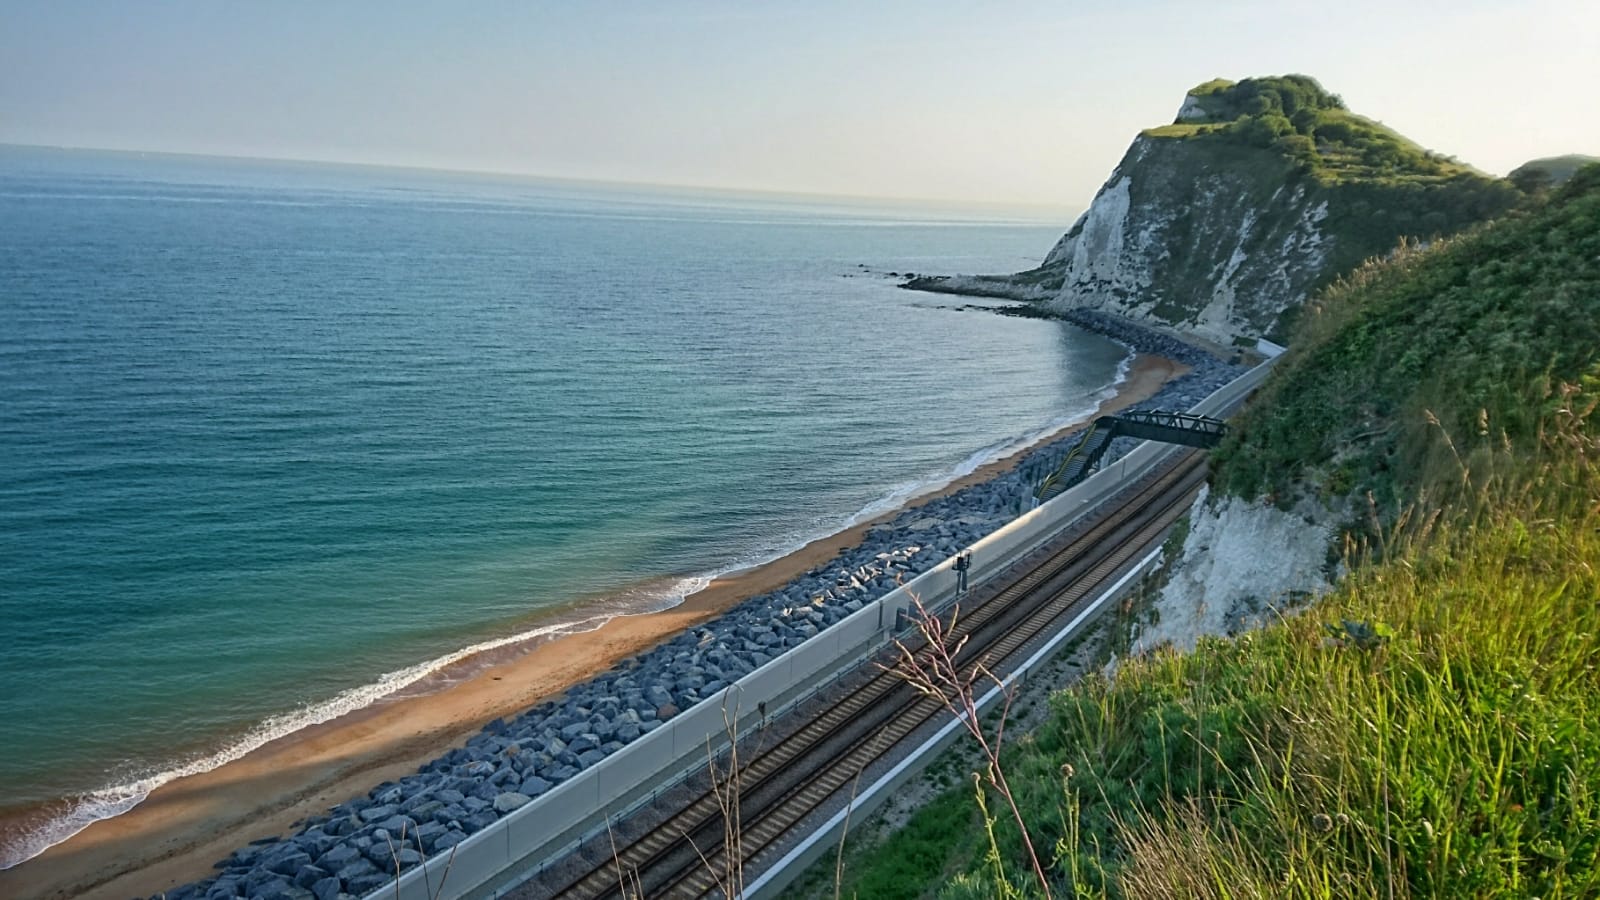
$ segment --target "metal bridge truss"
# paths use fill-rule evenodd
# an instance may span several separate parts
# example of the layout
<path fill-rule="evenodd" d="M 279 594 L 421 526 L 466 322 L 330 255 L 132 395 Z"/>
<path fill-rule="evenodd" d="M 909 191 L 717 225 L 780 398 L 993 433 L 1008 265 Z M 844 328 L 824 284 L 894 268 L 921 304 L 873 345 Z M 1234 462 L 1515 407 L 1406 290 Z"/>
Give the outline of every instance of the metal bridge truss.
<path fill-rule="evenodd" d="M 1148 411 L 1098 417 L 1078 443 L 1065 453 L 1049 472 L 1033 472 L 1029 480 L 1036 484 L 1035 497 L 1038 502 L 1044 502 L 1081 482 L 1096 469 L 1114 439 L 1123 436 L 1203 448 L 1214 448 L 1226 434 L 1227 424 L 1217 419 L 1185 413 L 1158 411 Z"/>

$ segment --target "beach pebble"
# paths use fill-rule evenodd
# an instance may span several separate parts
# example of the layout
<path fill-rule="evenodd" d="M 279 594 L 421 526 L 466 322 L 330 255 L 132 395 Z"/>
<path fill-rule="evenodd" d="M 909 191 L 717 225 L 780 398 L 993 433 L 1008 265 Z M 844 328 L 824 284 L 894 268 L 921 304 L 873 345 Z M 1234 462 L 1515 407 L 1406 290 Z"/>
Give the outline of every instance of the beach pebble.
<path fill-rule="evenodd" d="M 331 877 L 331 873 L 320 867 L 310 864 L 306 864 L 301 867 L 293 878 L 293 883 L 300 888 L 310 889 L 314 883 L 320 880 Z"/>
<path fill-rule="evenodd" d="M 440 800 L 424 796 L 417 798 L 420 802 L 407 805 L 405 814 L 418 823 L 424 823 L 432 819 L 435 813 L 445 808 L 446 804 Z"/>
<path fill-rule="evenodd" d="M 386 819 L 394 815 L 399 811 L 399 806 L 392 804 L 370 807 L 361 811 L 359 817 L 363 823 L 371 823 Z"/>
<path fill-rule="evenodd" d="M 290 887 L 290 883 L 280 875 L 263 868 L 259 868 L 250 872 L 245 878 L 243 886 L 246 895 L 252 897 L 271 896 L 276 892 L 286 890 Z"/>
<path fill-rule="evenodd" d="M 338 838 L 325 832 L 323 826 L 318 826 L 292 839 L 294 844 L 309 855 L 313 860 L 318 859 L 332 848 L 338 844 Z"/>
<path fill-rule="evenodd" d="M 479 831 L 496 821 L 498 817 L 493 811 L 486 809 L 470 814 L 461 821 L 462 828 L 470 834 Z"/>
<path fill-rule="evenodd" d="M 340 844 L 330 849 L 316 860 L 316 864 L 322 868 L 336 874 L 345 866 L 356 860 L 363 858 L 361 851 L 348 844 Z"/>
<path fill-rule="evenodd" d="M 379 823 L 379 827 L 390 835 L 393 840 L 400 841 L 414 832 L 417 825 L 416 819 L 405 815 L 395 815 Z"/>
<path fill-rule="evenodd" d="M 298 900 L 302 896 L 309 896 L 301 891 L 296 890 L 294 885 L 280 878 L 263 882 L 253 887 L 248 888 L 248 896 L 253 900 Z"/>
<path fill-rule="evenodd" d="M 393 874 L 397 871 L 396 866 L 401 870 L 420 863 L 423 858 L 419 851 L 411 847 L 394 847 L 385 858 L 383 862 L 379 863 L 379 867 L 384 873 Z"/>
<path fill-rule="evenodd" d="M 312 860 L 310 855 L 300 850 L 293 844 L 286 844 L 288 851 L 275 854 L 272 859 L 264 861 L 267 871 L 290 877 L 296 876 L 302 868 L 310 865 Z"/>
<path fill-rule="evenodd" d="M 375 865 L 358 852 L 358 857 L 336 869 L 332 869 L 336 877 L 338 877 L 348 885 L 353 879 L 378 871 Z"/>
<path fill-rule="evenodd" d="M 342 882 L 336 877 L 330 876 L 311 884 L 310 889 L 315 900 L 336 900 L 342 892 Z"/>
<path fill-rule="evenodd" d="M 503 815 L 519 808 L 529 802 L 531 796 L 515 791 L 510 791 L 500 794 L 493 800 L 493 810 Z"/>
<path fill-rule="evenodd" d="M 420 823 L 410 837 L 410 844 L 431 852 L 434 841 L 441 835 L 448 831 L 448 827 L 443 823 L 431 820 Z"/>
<path fill-rule="evenodd" d="M 522 781 L 518 788 L 518 792 L 533 798 L 541 795 L 548 791 L 553 785 L 547 780 L 534 774 Z"/>
<path fill-rule="evenodd" d="M 392 859 L 392 845 L 386 832 L 374 839 L 363 851 L 365 858 L 379 869 L 386 869 Z"/>
<path fill-rule="evenodd" d="M 387 884 L 390 880 L 389 876 L 380 872 L 374 871 L 365 874 L 343 879 L 347 892 L 360 896 L 370 893 Z"/>

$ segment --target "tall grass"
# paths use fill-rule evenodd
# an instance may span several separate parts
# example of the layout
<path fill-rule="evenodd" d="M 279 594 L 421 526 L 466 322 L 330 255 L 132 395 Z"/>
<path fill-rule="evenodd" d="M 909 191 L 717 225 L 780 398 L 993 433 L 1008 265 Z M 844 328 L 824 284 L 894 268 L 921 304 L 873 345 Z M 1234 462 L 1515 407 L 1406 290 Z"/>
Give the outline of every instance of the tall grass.
<path fill-rule="evenodd" d="M 1600 895 L 1600 516 L 1600 445 L 1593 426 L 1596 392 L 1568 385 L 1544 423 L 1533 455 L 1490 436 L 1446 442 L 1461 490 L 1440 507 L 1416 506 L 1366 543 L 1351 544 L 1351 573 L 1337 590 L 1309 610 L 1237 639 L 1205 641 L 1193 655 L 1162 654 L 1125 663 L 1114 681 L 1096 677 L 1054 696 L 1048 724 L 1006 753 L 1003 765 L 1035 845 L 1052 847 L 1049 873 L 1059 895 L 1083 897 L 1584 897 Z M 1010 818 L 979 815 L 994 848 L 938 892 L 947 898 L 1031 895 L 1028 857 Z M 947 824 L 956 812 L 942 806 L 936 813 Z"/>
<path fill-rule="evenodd" d="M 1473 436 L 1485 419 L 1523 448 L 1531 448 L 1537 424 L 1555 408 L 1554 384 L 1577 379 L 1600 358 L 1600 165 L 1579 173 L 1539 209 L 1494 223 L 1426 249 L 1409 244 L 1387 259 L 1361 267 L 1325 291 L 1300 315 L 1291 351 L 1216 454 L 1214 482 L 1232 494 L 1286 498 L 1307 491 L 1335 496 L 1372 490 L 1390 512 L 1417 497 L 1432 477 L 1421 456 L 1437 448 L 1437 431 L 1426 425 L 1423 409 L 1433 410 L 1451 434 Z"/>

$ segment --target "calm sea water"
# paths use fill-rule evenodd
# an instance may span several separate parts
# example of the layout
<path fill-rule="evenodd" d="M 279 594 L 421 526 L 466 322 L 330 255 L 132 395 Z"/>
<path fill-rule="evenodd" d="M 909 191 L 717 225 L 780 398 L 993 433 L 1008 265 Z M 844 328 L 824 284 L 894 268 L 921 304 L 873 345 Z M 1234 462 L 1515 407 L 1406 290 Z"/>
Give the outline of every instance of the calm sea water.
<path fill-rule="evenodd" d="M 1065 325 L 952 310 L 939 298 L 899 291 L 876 271 L 1010 271 L 1035 263 L 1060 226 L 981 212 L 368 169 L 0 148 L 0 810 L 78 796 L 76 822 L 117 811 L 175 771 L 208 767 L 268 737 L 367 702 L 471 644 L 672 604 L 710 574 L 767 559 L 940 482 L 1091 406 L 1117 376 L 1122 349 Z M 37 844 L 12 838 L 5 863 Z"/>

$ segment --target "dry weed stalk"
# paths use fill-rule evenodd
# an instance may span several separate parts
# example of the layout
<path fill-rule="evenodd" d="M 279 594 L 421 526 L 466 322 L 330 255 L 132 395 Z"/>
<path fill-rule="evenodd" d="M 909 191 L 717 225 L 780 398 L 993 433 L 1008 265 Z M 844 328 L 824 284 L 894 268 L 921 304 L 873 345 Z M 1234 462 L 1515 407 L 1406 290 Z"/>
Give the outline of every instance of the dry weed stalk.
<path fill-rule="evenodd" d="M 452 845 L 437 888 L 433 885 L 428 868 L 429 860 L 423 847 L 421 837 L 416 837 L 417 852 L 421 858 L 419 865 L 422 869 L 425 888 L 425 896 L 431 900 L 436 900 L 443 895 L 444 887 L 453 864 L 456 846 Z M 400 856 L 400 851 L 405 848 L 407 827 L 402 825 L 398 846 L 393 838 L 386 835 L 390 856 L 394 863 L 395 875 L 394 885 L 396 900 L 400 900 L 401 896 L 400 876 L 403 874 Z"/>
<path fill-rule="evenodd" d="M 1005 776 L 1000 757 L 1006 723 L 1015 693 L 980 660 L 963 672 L 956 660 L 965 647 L 969 636 L 954 637 L 960 610 L 958 606 L 952 611 L 948 625 L 926 608 L 918 597 L 912 596 L 915 614 L 910 618 L 927 646 L 916 653 L 899 640 L 895 640 L 898 657 L 894 665 L 881 667 L 900 678 L 920 693 L 936 700 L 959 721 L 976 740 L 986 765 L 979 779 L 1006 802 L 1018 828 L 1036 880 L 1045 898 L 1051 898 L 1053 894 L 1017 803 Z M 978 700 L 979 688 L 990 681 L 1001 691 L 1003 702 L 993 736 L 986 733 L 979 719 Z"/>
<path fill-rule="evenodd" d="M 850 818 L 854 807 L 861 774 L 859 768 L 851 782 L 851 793 L 845 808 L 845 817 L 836 854 L 834 879 L 834 900 L 841 900 L 844 866 L 844 852 L 850 825 Z"/>
<path fill-rule="evenodd" d="M 613 863 L 616 869 L 618 882 L 618 890 L 624 900 L 644 900 L 644 893 L 637 867 L 630 867 L 624 868 L 611 824 L 609 814 L 606 821 L 608 838 L 611 846 Z"/>
<path fill-rule="evenodd" d="M 740 764 L 738 740 L 739 707 L 736 702 L 730 709 L 728 698 L 734 691 L 731 686 L 725 691 L 722 709 L 725 733 L 729 745 L 726 771 L 719 768 L 712 742 L 707 738 L 707 765 L 711 780 L 711 787 L 722 815 L 723 833 L 721 873 L 689 835 L 685 836 L 725 897 L 731 900 L 744 896 L 743 862 L 745 857 L 742 839 L 741 801 L 743 769 Z M 753 753 L 759 757 L 765 738 L 765 727 Z M 766 720 L 763 707 L 763 726 Z"/>

